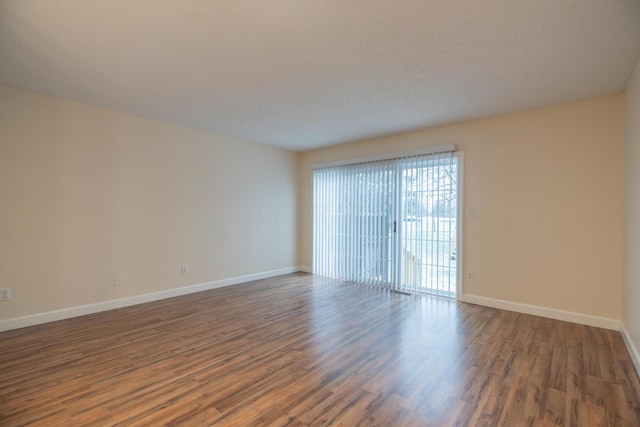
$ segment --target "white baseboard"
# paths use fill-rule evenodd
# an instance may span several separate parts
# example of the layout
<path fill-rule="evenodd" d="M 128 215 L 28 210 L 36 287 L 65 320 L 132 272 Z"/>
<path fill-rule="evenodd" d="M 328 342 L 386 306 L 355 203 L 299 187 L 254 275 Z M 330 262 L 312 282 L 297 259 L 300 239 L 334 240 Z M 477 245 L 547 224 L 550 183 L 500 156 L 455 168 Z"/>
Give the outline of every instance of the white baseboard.
<path fill-rule="evenodd" d="M 634 344 L 623 322 L 621 322 L 621 326 L 620 330 L 621 334 L 626 346 L 634 365 L 637 373 L 640 375 L 640 353 L 638 349 Z"/>
<path fill-rule="evenodd" d="M 607 329 L 619 331 L 621 323 L 618 319 L 607 318 L 588 315 L 544 307 L 536 306 L 484 297 L 472 295 L 463 295 L 459 301 L 485 306 L 496 308 L 554 319 Z"/>
<path fill-rule="evenodd" d="M 298 268 L 300 272 L 311 273 L 312 273 L 312 268 L 309 266 L 299 266 Z"/>
<path fill-rule="evenodd" d="M 268 278 L 301 271 L 299 267 L 286 268 L 204 283 L 128 297 L 91 304 L 78 306 L 0 321 L 0 332 L 61 320 L 108 310 L 130 306 L 174 297 L 217 288 L 239 284 L 256 280 Z"/>

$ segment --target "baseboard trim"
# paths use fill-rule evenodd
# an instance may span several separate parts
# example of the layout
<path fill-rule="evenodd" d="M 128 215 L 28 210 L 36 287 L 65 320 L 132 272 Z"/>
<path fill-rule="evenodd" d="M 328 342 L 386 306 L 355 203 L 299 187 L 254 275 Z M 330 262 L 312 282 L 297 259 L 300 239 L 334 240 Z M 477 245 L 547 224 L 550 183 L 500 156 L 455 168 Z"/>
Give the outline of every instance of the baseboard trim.
<path fill-rule="evenodd" d="M 297 272 L 302 270 L 298 266 L 225 279 L 145 294 L 100 302 L 86 305 L 78 306 L 0 321 L 0 332 L 32 326 L 100 312 L 160 300 L 218 288 Z"/>
<path fill-rule="evenodd" d="M 472 295 L 463 295 L 459 301 L 511 311 L 565 321 L 612 330 L 620 331 L 621 320 L 594 316 L 544 307 L 530 305 L 508 301 Z"/>
<path fill-rule="evenodd" d="M 633 342 L 623 322 L 621 322 L 621 326 L 620 331 L 624 342 L 626 346 L 631 358 L 637 373 L 640 377 L 640 352 Z"/>
<path fill-rule="evenodd" d="M 298 267 L 300 272 L 311 273 L 312 273 L 312 268 L 308 266 L 300 266 Z"/>

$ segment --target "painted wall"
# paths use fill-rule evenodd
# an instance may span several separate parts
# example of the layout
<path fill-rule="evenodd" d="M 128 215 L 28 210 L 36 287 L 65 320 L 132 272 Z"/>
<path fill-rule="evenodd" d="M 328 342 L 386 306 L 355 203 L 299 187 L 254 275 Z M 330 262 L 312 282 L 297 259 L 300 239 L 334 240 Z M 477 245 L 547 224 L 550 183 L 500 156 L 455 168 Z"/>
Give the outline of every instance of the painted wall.
<path fill-rule="evenodd" d="M 640 58 L 626 91 L 625 151 L 625 178 L 624 185 L 625 207 L 624 279 L 623 294 L 623 310 L 622 321 L 626 334 L 625 338 L 629 339 L 635 351 L 634 355 L 637 368 L 640 372 L 640 310 Z"/>
<path fill-rule="evenodd" d="M 208 133 L 0 85 L 0 287 L 12 288 L 12 301 L 0 302 L 0 320 L 252 274 L 295 266 L 296 224 L 296 155 L 286 151 L 222 137 Z M 124 276 L 124 286 L 113 287 L 115 274 Z M 179 275 L 182 263 L 190 266 L 189 275 Z"/>
<path fill-rule="evenodd" d="M 475 217 L 464 222 L 464 270 L 475 272 L 475 281 L 463 283 L 465 294 L 619 320 L 621 316 L 622 262 L 624 95 L 616 95 L 482 120 L 362 141 L 300 154 L 299 177 L 299 208 L 301 215 L 298 233 L 299 265 L 311 267 L 312 245 L 312 213 L 311 166 L 321 163 L 452 143 L 465 153 L 464 205 L 475 209 Z"/>

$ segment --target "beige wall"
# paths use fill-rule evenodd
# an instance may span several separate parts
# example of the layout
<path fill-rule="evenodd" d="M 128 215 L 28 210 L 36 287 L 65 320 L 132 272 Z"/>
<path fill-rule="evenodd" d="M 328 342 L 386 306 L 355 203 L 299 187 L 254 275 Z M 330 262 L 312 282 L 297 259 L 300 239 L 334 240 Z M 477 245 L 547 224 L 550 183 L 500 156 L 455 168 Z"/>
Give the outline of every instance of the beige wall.
<path fill-rule="evenodd" d="M 636 350 L 640 351 L 640 58 L 626 91 L 626 103 L 625 168 L 625 243 L 624 247 L 625 259 L 623 296 L 623 309 L 622 322 Z M 635 362 L 640 362 L 637 358 Z"/>
<path fill-rule="evenodd" d="M 0 287 L 12 287 L 12 301 L 0 303 L 0 320 L 218 280 L 295 266 L 295 244 L 296 155 L 286 151 L 221 137 L 217 135 L 7 87 L 0 86 Z M 115 274 L 124 276 L 124 287 L 113 287 Z M 181 264 L 190 264 L 189 275 L 179 275 Z"/>
<path fill-rule="evenodd" d="M 463 284 L 466 294 L 614 319 L 621 317 L 624 102 L 624 95 L 616 95 L 477 121 L 363 141 L 300 154 L 299 171 L 299 208 L 301 215 L 298 232 L 299 265 L 311 266 L 311 168 L 313 164 L 394 152 L 428 146 L 454 143 L 465 153 L 464 205 L 475 209 L 475 218 L 464 221 L 464 271 L 474 271 L 476 280 Z"/>
<path fill-rule="evenodd" d="M 488 119 L 369 140 L 297 154 L 0 85 L 0 287 L 12 287 L 12 301 L 0 303 L 0 320 L 295 266 L 311 266 L 311 164 L 400 151 L 432 145 L 455 143 L 465 154 L 465 206 L 475 208 L 476 218 L 465 220 L 464 270 L 475 272 L 475 281 L 463 284 L 467 294 L 616 319 L 622 316 L 622 257 L 624 96 L 616 95 Z M 627 239 L 624 323 L 639 343 L 638 317 L 640 269 L 632 263 L 640 254 L 640 229 L 631 219 L 640 217 L 640 198 L 634 197 L 640 160 L 638 69 L 627 95 L 626 195 Z M 124 275 L 124 287 L 113 287 L 113 276 Z M 182 263 L 190 264 L 190 275 L 178 274 Z"/>

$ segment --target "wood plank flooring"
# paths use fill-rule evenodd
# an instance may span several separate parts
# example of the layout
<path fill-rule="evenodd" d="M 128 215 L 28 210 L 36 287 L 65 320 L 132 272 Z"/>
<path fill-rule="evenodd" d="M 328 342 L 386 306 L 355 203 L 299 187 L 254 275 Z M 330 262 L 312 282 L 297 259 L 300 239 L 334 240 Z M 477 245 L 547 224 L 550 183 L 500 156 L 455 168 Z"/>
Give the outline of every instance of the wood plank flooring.
<path fill-rule="evenodd" d="M 606 330 L 429 297 L 409 296 L 357 285 L 352 285 L 299 273 L 8 332 L 0 333 L 0 426 L 46 426 L 59 425 L 136 426 L 140 425 L 301 426 L 640 426 L 640 382 L 619 333 Z"/>

